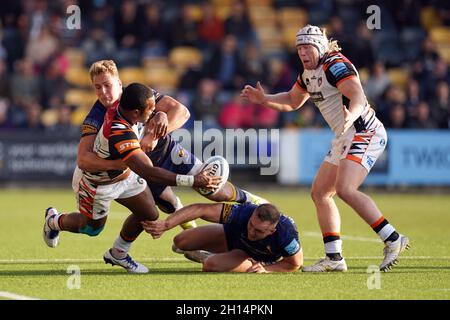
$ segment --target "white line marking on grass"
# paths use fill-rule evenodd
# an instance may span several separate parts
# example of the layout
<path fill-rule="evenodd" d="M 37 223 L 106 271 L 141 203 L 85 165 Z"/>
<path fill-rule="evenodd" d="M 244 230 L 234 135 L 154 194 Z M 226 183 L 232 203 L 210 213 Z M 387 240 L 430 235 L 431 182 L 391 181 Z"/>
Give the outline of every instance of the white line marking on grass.
<path fill-rule="evenodd" d="M 77 259 L 70 258 L 66 259 L 6 259 L 0 260 L 0 264 L 41 264 L 64 263 L 72 264 L 77 263 L 101 263 L 105 262 L 101 259 Z M 136 258 L 140 262 L 152 263 L 165 262 L 186 262 L 190 260 L 183 258 Z M 400 260 L 450 260 L 450 256 L 402 256 Z M 346 256 L 345 259 L 350 260 L 375 260 L 382 259 L 382 256 Z M 316 260 L 324 257 L 305 257 L 304 260 Z M 0 273 L 1 276 L 1 270 Z"/>
<path fill-rule="evenodd" d="M 0 297 L 1 297 L 14 300 L 39 300 L 41 299 L 26 296 L 15 294 L 10 292 L 0 291 Z"/>
<path fill-rule="evenodd" d="M 367 242 L 374 242 L 381 243 L 381 240 L 376 238 L 365 237 L 355 236 L 343 235 L 342 234 L 341 239 L 346 240 L 362 241 Z M 322 238 L 323 236 L 321 233 L 317 232 L 311 232 L 305 231 L 307 232 L 302 232 L 301 231 L 300 236 L 303 235 L 309 237 L 318 237 Z"/>

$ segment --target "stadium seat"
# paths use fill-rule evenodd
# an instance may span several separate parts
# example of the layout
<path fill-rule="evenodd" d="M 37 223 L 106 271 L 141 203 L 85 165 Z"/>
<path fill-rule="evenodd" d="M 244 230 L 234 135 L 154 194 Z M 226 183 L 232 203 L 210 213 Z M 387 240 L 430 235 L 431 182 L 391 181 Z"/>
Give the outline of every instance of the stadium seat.
<path fill-rule="evenodd" d="M 442 24 L 442 23 L 434 8 L 432 6 L 428 6 L 421 9 L 420 16 L 420 18 L 421 24 L 424 29 L 428 31 L 434 27 Z"/>
<path fill-rule="evenodd" d="M 359 76 L 362 84 L 365 84 L 369 78 L 370 77 L 370 73 L 368 69 L 369 68 L 360 68 L 358 71 Z"/>
<path fill-rule="evenodd" d="M 441 58 L 448 64 L 450 64 L 450 46 L 448 45 L 438 45 L 437 48 L 438 53 Z"/>
<path fill-rule="evenodd" d="M 74 89 L 70 89 L 65 92 L 64 99 L 65 103 L 72 106 L 81 107 L 89 107 L 93 105 L 93 104 L 97 99 L 96 95 L 95 94 L 92 90 Z"/>
<path fill-rule="evenodd" d="M 261 47 L 262 51 L 266 54 L 270 53 L 279 52 L 283 50 L 283 39 L 280 35 L 279 29 L 272 27 L 260 27 L 256 30 L 261 43 Z"/>
<path fill-rule="evenodd" d="M 88 69 L 81 67 L 73 67 L 71 66 L 66 72 L 64 76 L 66 81 L 70 84 L 76 87 L 90 87 L 91 85 L 91 80 L 89 76 L 89 72 Z"/>
<path fill-rule="evenodd" d="M 308 14 L 304 9 L 298 8 L 289 7 L 285 7 L 278 10 L 278 20 L 280 24 L 283 28 L 294 28 L 298 30 L 301 27 L 307 24 L 308 20 Z"/>
<path fill-rule="evenodd" d="M 389 78 L 394 85 L 396 85 L 402 89 L 405 89 L 407 85 L 409 78 L 409 73 L 405 70 L 401 68 L 391 68 L 393 69 L 388 69 L 387 72 Z"/>
<path fill-rule="evenodd" d="M 277 17 L 276 12 L 273 8 L 269 7 L 264 7 L 256 6 L 249 12 L 250 20 L 252 24 L 255 28 L 264 27 L 275 27 L 277 22 Z"/>
<path fill-rule="evenodd" d="M 83 107 L 78 107 L 73 113 L 72 111 L 71 119 L 71 123 L 76 126 L 81 126 L 86 116 L 90 110 L 90 106 L 88 107 L 81 106 Z"/>
<path fill-rule="evenodd" d="M 200 50 L 194 47 L 183 46 L 179 46 L 172 49 L 169 53 L 169 62 L 175 69 L 179 73 L 184 72 L 189 66 L 201 64 L 203 59 L 202 54 Z"/>
<path fill-rule="evenodd" d="M 65 48 L 64 54 L 65 56 L 68 60 L 70 66 L 73 67 L 83 68 L 86 60 L 86 54 L 84 50 L 78 48 L 70 47 L 66 49 Z"/>
<path fill-rule="evenodd" d="M 432 40 L 438 45 L 442 44 L 446 44 L 450 45 L 450 27 L 439 26 L 437 27 L 433 27 L 430 31 L 430 35 Z"/>
<path fill-rule="evenodd" d="M 153 69 L 147 69 L 145 72 L 146 81 L 145 83 L 159 91 L 165 92 L 169 91 L 173 91 L 176 87 L 178 83 L 179 77 L 178 73 L 176 71 L 169 68 L 155 68 Z"/>
<path fill-rule="evenodd" d="M 58 114 L 57 110 L 53 109 L 46 109 L 48 110 L 44 110 L 41 115 L 41 120 L 42 124 L 46 127 L 50 127 L 54 125 L 58 122 Z"/>
<path fill-rule="evenodd" d="M 249 11 L 253 10 L 254 8 L 259 6 L 260 8 L 261 6 L 268 7 L 272 7 L 273 3 L 273 0 L 245 0 L 246 3 L 249 9 Z"/>
<path fill-rule="evenodd" d="M 166 57 L 147 57 L 142 60 L 142 64 L 145 70 L 144 71 L 151 69 L 149 70 L 164 68 L 168 68 L 169 64 L 168 58 Z"/>
<path fill-rule="evenodd" d="M 287 49 L 288 48 L 293 48 L 295 47 L 295 43 L 296 35 L 299 29 L 298 27 L 294 26 L 284 26 L 282 30 L 282 37 L 283 42 Z"/>
<path fill-rule="evenodd" d="M 119 70 L 119 74 L 120 78 L 121 79 L 124 86 L 125 86 L 131 83 L 136 82 L 145 83 L 145 73 L 143 69 L 138 67 L 125 67 L 127 68 L 122 68 Z"/>

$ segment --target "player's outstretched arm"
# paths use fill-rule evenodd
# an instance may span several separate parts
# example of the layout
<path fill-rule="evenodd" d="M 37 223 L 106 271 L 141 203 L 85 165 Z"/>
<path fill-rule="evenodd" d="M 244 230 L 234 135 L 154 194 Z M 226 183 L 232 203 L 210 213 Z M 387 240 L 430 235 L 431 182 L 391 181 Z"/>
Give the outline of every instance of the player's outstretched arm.
<path fill-rule="evenodd" d="M 93 151 L 94 142 L 97 135 L 89 135 L 81 138 L 78 148 L 77 155 L 77 164 L 80 169 L 86 171 L 91 172 L 111 170 L 125 170 L 127 167 L 124 162 L 119 159 L 117 160 L 107 160 L 100 157 Z"/>
<path fill-rule="evenodd" d="M 183 223 L 200 218 L 207 221 L 217 223 L 220 221 L 221 212 L 223 207 L 223 203 L 216 203 L 212 204 L 192 204 L 182 208 L 174 213 L 164 220 L 148 221 L 142 221 L 143 228 L 155 238 L 159 238 L 164 232 L 173 228 Z"/>
<path fill-rule="evenodd" d="M 300 269 L 303 265 L 303 251 L 299 250 L 297 253 L 289 257 L 284 258 L 280 261 L 276 263 L 269 265 L 264 265 L 259 262 L 252 261 L 253 265 L 246 271 L 248 272 L 257 273 L 280 272 L 294 272 Z"/>
<path fill-rule="evenodd" d="M 133 171 L 149 183 L 154 183 L 167 186 L 175 186 L 198 187 L 210 189 L 218 188 L 222 180 L 222 177 L 212 177 L 208 175 L 206 171 L 202 171 L 195 176 L 187 175 L 178 175 L 170 171 L 158 167 L 154 167 L 152 162 L 148 157 L 141 149 L 137 149 L 133 154 L 124 160 L 125 164 Z"/>
<path fill-rule="evenodd" d="M 241 98 L 246 99 L 253 103 L 262 105 L 281 112 L 287 112 L 299 109 L 306 102 L 309 97 L 309 94 L 299 89 L 295 83 L 290 91 L 276 94 L 266 94 L 264 90 L 259 81 L 258 80 L 256 87 L 253 87 L 249 85 L 246 85 L 241 92 Z"/>

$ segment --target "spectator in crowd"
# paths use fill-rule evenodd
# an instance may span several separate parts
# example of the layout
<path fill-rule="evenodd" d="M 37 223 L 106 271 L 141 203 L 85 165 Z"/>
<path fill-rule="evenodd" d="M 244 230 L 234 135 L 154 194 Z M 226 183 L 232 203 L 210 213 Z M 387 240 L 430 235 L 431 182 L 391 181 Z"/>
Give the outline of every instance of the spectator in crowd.
<path fill-rule="evenodd" d="M 404 106 L 401 104 L 395 104 L 390 108 L 389 113 L 389 117 L 387 121 L 386 122 L 386 126 L 387 128 L 398 129 L 402 129 L 407 128 L 406 110 Z"/>
<path fill-rule="evenodd" d="M 224 128 L 229 128 L 234 129 L 241 128 L 245 129 L 253 127 L 253 106 L 254 105 L 242 100 L 238 94 L 235 94 L 232 99 L 224 103 L 220 112 L 219 119 L 220 125 Z"/>
<path fill-rule="evenodd" d="M 115 58 L 121 67 L 139 65 L 139 48 L 140 40 L 138 36 L 139 34 L 137 31 L 140 27 L 138 18 L 136 2 L 131 0 L 125 0 L 122 4 L 119 11 L 116 12 L 115 21 L 115 38 L 118 49 Z"/>
<path fill-rule="evenodd" d="M 152 2 L 145 6 L 144 14 L 144 18 L 142 24 L 140 28 L 142 43 L 143 44 L 142 51 L 142 57 L 154 57 L 165 56 L 167 53 L 167 44 L 168 32 L 166 24 L 163 20 L 162 15 L 161 5 L 156 2 Z"/>
<path fill-rule="evenodd" d="M 436 121 L 431 117 L 429 104 L 427 102 L 423 101 L 418 104 L 418 105 L 412 117 L 409 122 L 409 126 L 410 128 L 421 129 L 437 129 L 438 125 Z"/>
<path fill-rule="evenodd" d="M 367 81 L 365 86 L 365 90 L 367 97 L 373 100 L 377 100 L 387 88 L 391 82 L 387 74 L 386 75 L 384 64 L 380 61 L 376 61 L 372 69 L 371 75 Z"/>
<path fill-rule="evenodd" d="M 45 66 L 48 62 L 51 57 L 55 54 L 58 49 L 59 45 L 57 38 L 51 34 L 50 29 L 46 26 L 42 26 L 40 33 L 35 37 L 30 39 L 27 46 L 26 51 L 26 56 L 33 65 L 39 69 L 37 70 L 43 70 Z"/>
<path fill-rule="evenodd" d="M 41 91 L 40 82 L 38 77 L 35 73 L 33 69 L 32 61 L 28 59 L 25 59 L 17 61 L 15 71 L 12 77 L 11 84 L 11 93 L 13 104 L 18 107 L 24 109 L 33 102 L 40 101 L 41 99 Z"/>
<path fill-rule="evenodd" d="M 9 77 L 8 73 L 7 66 L 4 59 L 0 59 L 0 98 L 9 98 L 10 96 L 10 90 Z"/>
<path fill-rule="evenodd" d="M 231 9 L 229 17 L 225 21 L 225 35 L 233 35 L 237 40 L 237 44 L 239 49 L 243 49 L 246 43 L 251 42 L 255 43 L 257 40 L 256 34 L 248 16 L 246 6 L 243 0 L 237 0 L 233 2 Z"/>
<path fill-rule="evenodd" d="M 440 81 L 436 87 L 436 93 L 430 104 L 431 113 L 433 118 L 438 122 L 439 128 L 448 129 L 449 125 L 448 121 L 450 113 L 450 91 L 449 84 L 444 81 Z"/>
<path fill-rule="evenodd" d="M 207 64 L 206 69 L 209 77 L 216 79 L 221 83 L 222 89 L 229 90 L 236 90 L 241 83 L 238 78 L 239 67 L 242 63 L 237 48 L 237 38 L 231 35 L 227 35 L 221 45 L 213 55 L 211 60 Z"/>
<path fill-rule="evenodd" d="M 195 115 L 196 119 L 203 121 L 203 129 L 211 128 L 215 128 L 219 127 L 217 121 L 219 115 L 220 109 L 220 104 L 217 97 L 218 90 L 218 86 L 215 80 L 206 78 L 204 78 L 199 82 L 197 93 L 194 97 L 191 105 Z"/>
<path fill-rule="evenodd" d="M 216 14 L 214 5 L 208 0 L 203 3 L 202 8 L 202 18 L 199 22 L 198 26 L 199 42 L 204 52 L 208 52 L 212 51 L 212 48 L 218 46 L 222 40 L 224 36 L 224 23 Z"/>
<path fill-rule="evenodd" d="M 98 27 L 95 27 L 89 30 L 89 36 L 82 42 L 81 46 L 86 55 L 86 63 L 89 65 L 93 63 L 102 59 L 109 59 L 113 57 L 116 51 L 116 45 L 112 37 L 102 28 Z"/>
<path fill-rule="evenodd" d="M 198 27 L 194 17 L 193 7 L 189 4 L 183 4 L 179 14 L 173 22 L 171 23 L 170 28 L 169 46 L 172 48 L 178 46 L 192 46 L 196 47 L 199 43 L 199 36 L 197 31 Z"/>

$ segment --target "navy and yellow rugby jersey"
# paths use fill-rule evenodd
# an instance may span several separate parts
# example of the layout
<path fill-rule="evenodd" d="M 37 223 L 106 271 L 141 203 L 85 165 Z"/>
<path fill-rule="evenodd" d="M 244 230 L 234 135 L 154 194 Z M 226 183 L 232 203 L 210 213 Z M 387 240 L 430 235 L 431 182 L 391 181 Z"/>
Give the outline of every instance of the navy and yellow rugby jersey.
<path fill-rule="evenodd" d="M 97 135 L 101 128 L 103 124 L 107 109 L 99 100 L 97 100 L 84 120 L 82 124 L 82 137 L 92 135 Z M 175 143 L 171 136 L 169 134 L 164 137 L 160 138 L 156 147 L 151 152 L 147 154 L 152 161 L 155 166 L 157 166 L 161 163 L 167 158 L 170 153 L 166 151 L 168 151 Z M 157 91 L 152 89 L 155 97 L 155 102 L 156 104 L 165 96 Z M 117 107 L 118 101 L 117 103 L 112 107 Z"/>
<path fill-rule="evenodd" d="M 283 257 L 288 257 L 297 253 L 301 248 L 299 240 L 297 228 L 294 221 L 289 217 L 282 214 L 276 228 L 275 232 L 262 240 L 254 241 L 249 241 L 247 227 L 249 219 L 254 211 L 258 206 L 249 203 L 243 204 L 224 204 L 221 215 L 220 221 L 223 225 L 227 240 L 228 250 L 240 249 L 246 252 L 252 258 L 258 261 L 267 262 L 274 262 Z"/>

